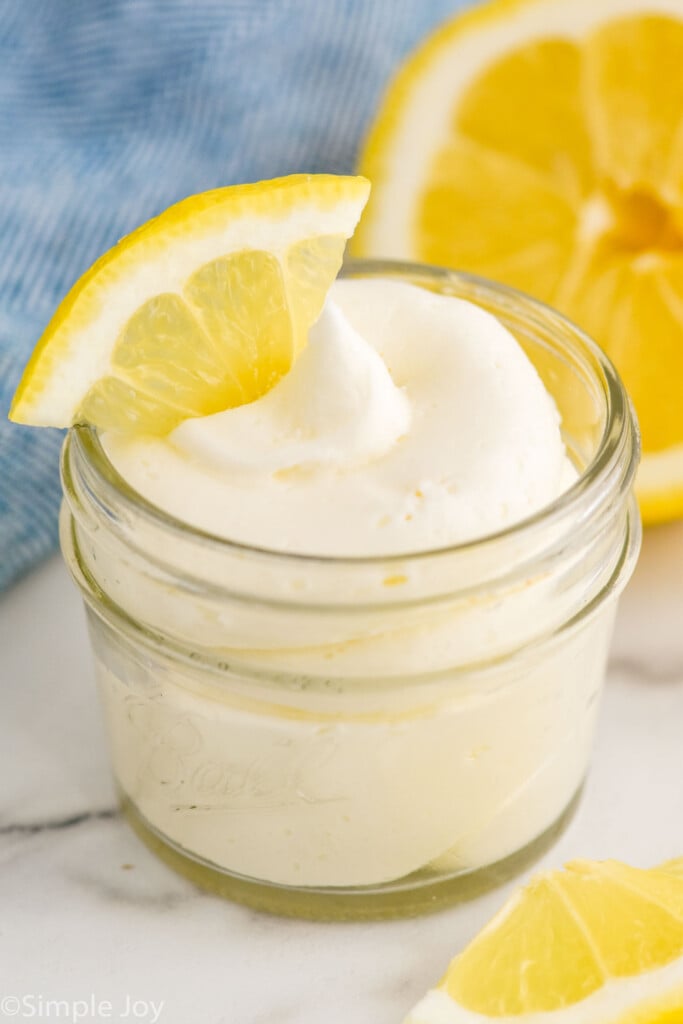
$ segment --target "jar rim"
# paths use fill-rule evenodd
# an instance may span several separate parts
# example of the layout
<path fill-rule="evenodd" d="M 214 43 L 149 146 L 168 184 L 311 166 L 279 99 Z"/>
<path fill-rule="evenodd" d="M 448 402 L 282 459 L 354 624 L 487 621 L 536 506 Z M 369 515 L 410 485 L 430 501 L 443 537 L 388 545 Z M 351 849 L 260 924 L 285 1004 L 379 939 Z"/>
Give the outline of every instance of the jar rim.
<path fill-rule="evenodd" d="M 463 542 L 425 549 L 390 552 L 379 555 L 324 555 L 293 552 L 235 541 L 196 527 L 172 515 L 148 500 L 126 481 L 106 455 L 96 428 L 88 424 L 77 424 L 69 430 L 66 445 L 75 444 L 95 475 L 100 494 L 172 535 L 190 537 L 205 548 L 268 561 L 281 566 L 347 566 L 370 567 L 394 562 L 423 563 L 432 559 L 487 550 L 530 535 L 538 528 L 552 526 L 565 519 L 575 520 L 580 511 L 582 518 L 603 502 L 606 491 L 611 500 L 626 495 L 633 481 L 640 454 L 640 435 L 632 404 L 615 366 L 606 354 L 582 329 L 550 306 L 512 287 L 469 273 L 416 262 L 379 259 L 345 260 L 342 276 L 408 276 L 437 284 L 451 294 L 484 304 L 488 301 L 500 309 L 521 312 L 547 330 L 568 332 L 585 368 L 589 368 L 604 397 L 606 413 L 603 432 L 594 454 L 576 480 L 554 500 L 532 514 L 502 529 Z M 626 448 L 628 458 L 621 459 Z"/>

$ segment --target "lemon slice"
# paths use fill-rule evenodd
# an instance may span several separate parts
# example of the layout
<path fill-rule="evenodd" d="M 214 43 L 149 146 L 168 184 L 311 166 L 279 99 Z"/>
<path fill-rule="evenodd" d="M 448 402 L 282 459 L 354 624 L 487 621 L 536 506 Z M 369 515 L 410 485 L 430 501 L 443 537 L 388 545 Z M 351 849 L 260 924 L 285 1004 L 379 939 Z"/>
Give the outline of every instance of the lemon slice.
<path fill-rule="evenodd" d="M 308 330 L 321 311 L 325 296 L 341 265 L 346 241 L 354 230 L 369 193 L 369 183 L 360 177 L 300 175 L 247 185 L 224 188 L 187 198 L 123 239 L 92 266 L 61 303 L 34 352 L 16 392 L 9 417 L 15 421 L 42 426 L 67 426 L 82 420 L 104 428 L 163 434 L 188 417 L 201 416 L 257 399 L 286 373 L 306 342 Z"/>
<path fill-rule="evenodd" d="M 683 1019 L 683 876 L 664 867 L 644 871 L 616 862 L 576 861 L 563 870 L 540 875 L 508 901 L 507 905 L 451 964 L 437 988 L 428 993 L 404 1024 L 481 1024 L 485 1021 L 548 1024 L 679 1024 Z"/>
<path fill-rule="evenodd" d="M 410 58 L 389 88 L 359 164 L 373 182 L 373 196 L 354 246 L 356 254 L 413 259 L 475 271 L 526 291 L 560 309 L 597 339 L 616 363 L 632 396 L 641 425 L 644 453 L 637 487 L 645 520 L 657 521 L 683 513 L 683 77 L 683 4 L 672 0 L 492 0 L 449 21 Z"/>

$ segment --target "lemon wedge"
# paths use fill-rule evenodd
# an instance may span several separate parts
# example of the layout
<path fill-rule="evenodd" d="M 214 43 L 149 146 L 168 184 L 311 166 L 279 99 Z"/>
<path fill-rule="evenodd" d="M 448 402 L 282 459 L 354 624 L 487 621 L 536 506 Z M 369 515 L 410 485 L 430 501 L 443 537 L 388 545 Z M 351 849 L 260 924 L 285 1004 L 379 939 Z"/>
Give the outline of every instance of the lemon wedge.
<path fill-rule="evenodd" d="M 59 306 L 28 363 L 12 403 L 10 418 L 20 423 L 61 427 L 84 421 L 101 428 L 160 434 L 169 431 L 183 419 L 204 415 L 252 401 L 270 389 L 289 368 L 305 344 L 309 328 L 320 313 L 327 291 L 339 271 L 347 239 L 355 228 L 369 193 L 369 183 L 362 178 L 325 175 L 299 175 L 253 184 L 229 187 L 186 198 L 118 242 L 77 282 Z"/>
<path fill-rule="evenodd" d="M 683 1019 L 683 874 L 667 867 L 643 871 L 615 861 L 601 862 L 575 861 L 564 870 L 541 874 L 516 894 L 460 956 L 453 960 L 440 984 L 425 997 L 407 1018 L 405 1024 L 481 1024 L 488 1020 L 503 1024 L 679 1024 Z"/>
<path fill-rule="evenodd" d="M 644 454 L 637 487 L 645 520 L 652 522 L 683 514 L 683 74 L 683 4 L 674 0 L 495 0 L 451 19 L 409 58 L 388 90 L 360 160 L 360 169 L 373 180 L 373 196 L 354 244 L 355 254 L 413 259 L 470 270 L 526 291 L 560 309 L 599 341 L 616 364 L 633 399 L 642 429 Z"/>

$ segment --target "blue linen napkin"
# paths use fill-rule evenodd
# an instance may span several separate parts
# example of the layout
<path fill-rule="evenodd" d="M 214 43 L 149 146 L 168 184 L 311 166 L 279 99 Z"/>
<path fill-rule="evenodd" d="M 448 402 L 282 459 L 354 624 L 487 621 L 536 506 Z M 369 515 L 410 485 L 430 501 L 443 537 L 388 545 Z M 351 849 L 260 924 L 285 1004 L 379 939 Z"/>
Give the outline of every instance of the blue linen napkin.
<path fill-rule="evenodd" d="M 219 186 L 300 171 L 350 172 L 358 146 L 388 78 L 403 55 L 436 23 L 465 4 L 466 0 L 29 0 L 0 0 L 0 589 L 56 546 L 59 497 L 58 460 L 61 432 L 20 427 L 6 421 L 10 400 L 29 354 L 59 300 L 88 266 L 121 236 L 185 195 Z"/>

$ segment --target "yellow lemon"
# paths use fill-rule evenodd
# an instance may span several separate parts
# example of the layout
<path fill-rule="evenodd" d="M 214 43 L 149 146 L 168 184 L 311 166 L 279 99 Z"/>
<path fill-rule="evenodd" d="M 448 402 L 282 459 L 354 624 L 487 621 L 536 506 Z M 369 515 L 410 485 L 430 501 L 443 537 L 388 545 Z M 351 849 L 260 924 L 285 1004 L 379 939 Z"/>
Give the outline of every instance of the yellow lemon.
<path fill-rule="evenodd" d="M 10 419 L 35 425 L 66 426 L 82 420 L 103 427 L 163 434 L 183 419 L 207 414 L 254 400 L 273 386 L 299 354 L 342 262 L 345 245 L 357 223 L 368 196 L 369 183 L 360 177 L 298 175 L 254 184 L 228 187 L 187 198 L 136 230 L 107 252 L 73 287 L 55 313 L 26 368 L 11 406 Z"/>
<path fill-rule="evenodd" d="M 537 296 L 567 314 L 597 339 L 616 363 L 632 396 L 642 429 L 644 456 L 637 486 L 644 518 L 655 522 L 683 513 L 683 57 L 683 4 L 678 0 L 493 0 L 452 19 L 415 52 L 389 87 L 359 165 L 373 181 L 373 197 L 355 244 L 356 254 L 421 260 L 482 273 Z"/>
<path fill-rule="evenodd" d="M 511 898 L 505 907 L 451 965 L 437 987 L 428 993 L 409 1016 L 405 1024 L 549 1024 L 680 1024 L 683 1020 L 683 874 L 666 866 L 644 871 L 618 862 L 576 861 L 564 870 L 542 874 Z"/>

